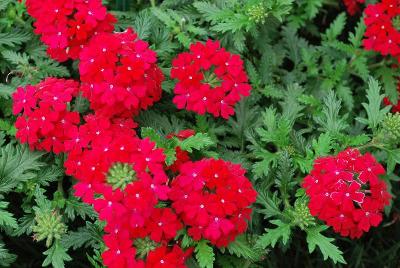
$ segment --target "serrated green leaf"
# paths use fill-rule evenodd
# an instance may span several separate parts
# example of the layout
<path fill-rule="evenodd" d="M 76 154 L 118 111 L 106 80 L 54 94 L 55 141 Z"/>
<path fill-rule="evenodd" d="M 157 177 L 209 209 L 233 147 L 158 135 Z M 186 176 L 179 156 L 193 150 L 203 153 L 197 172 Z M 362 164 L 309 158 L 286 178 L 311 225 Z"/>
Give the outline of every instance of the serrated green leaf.
<path fill-rule="evenodd" d="M 386 97 L 382 94 L 380 94 L 381 88 L 378 81 L 371 77 L 369 81 L 368 86 L 367 93 L 368 103 L 362 103 L 363 106 L 367 113 L 367 118 L 362 118 L 358 117 L 357 120 L 362 123 L 368 125 L 372 130 L 376 130 L 379 124 L 385 117 L 385 115 L 390 111 L 390 106 L 385 107 L 381 109 L 384 97 Z"/>
<path fill-rule="evenodd" d="M 197 260 L 200 267 L 201 268 L 212 268 L 215 259 L 215 255 L 213 251 L 213 248 L 206 243 L 208 242 L 204 240 L 200 240 L 197 244 L 195 248 L 195 252 L 196 260 Z"/>
<path fill-rule="evenodd" d="M 320 233 L 329 227 L 323 226 L 315 226 L 317 227 L 312 227 L 306 230 L 307 234 L 306 240 L 307 240 L 309 252 L 312 253 L 317 246 L 321 251 L 325 261 L 329 258 L 335 263 L 339 263 L 346 264 L 346 262 L 343 257 L 343 253 L 338 247 L 331 243 L 335 239 L 326 237 Z"/>
<path fill-rule="evenodd" d="M 17 222 L 13 215 L 9 212 L 5 210 L 8 206 L 9 203 L 8 202 L 0 201 L 0 227 L 2 228 L 6 227 L 17 228 L 18 226 Z"/>
<path fill-rule="evenodd" d="M 287 223 L 285 223 L 280 220 L 271 220 L 270 222 L 275 225 L 277 226 L 277 228 L 271 229 L 266 228 L 264 234 L 258 238 L 257 242 L 256 243 L 256 247 L 264 249 L 268 247 L 269 246 L 275 247 L 276 243 L 281 240 L 284 246 L 288 243 L 290 237 L 291 231 L 291 225 Z"/>
<path fill-rule="evenodd" d="M 213 140 L 212 140 L 208 134 L 204 133 L 196 133 L 196 134 L 182 141 L 178 141 L 178 144 L 181 149 L 185 151 L 192 152 L 193 152 L 193 149 L 197 150 L 201 150 L 206 148 L 214 144 Z"/>
<path fill-rule="evenodd" d="M 68 255 L 66 251 L 61 245 L 59 241 L 56 241 L 50 248 L 43 253 L 46 257 L 47 256 L 42 264 L 43 267 L 49 266 L 50 264 L 55 268 L 64 268 L 65 266 L 64 262 L 73 260 L 72 259 L 69 255 Z"/>

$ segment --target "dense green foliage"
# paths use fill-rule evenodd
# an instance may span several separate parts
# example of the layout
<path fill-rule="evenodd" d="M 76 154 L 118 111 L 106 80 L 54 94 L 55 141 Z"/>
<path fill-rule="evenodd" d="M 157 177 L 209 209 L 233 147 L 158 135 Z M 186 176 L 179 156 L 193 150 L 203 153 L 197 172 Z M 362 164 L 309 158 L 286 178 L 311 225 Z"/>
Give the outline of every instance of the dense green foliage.
<path fill-rule="evenodd" d="M 136 118 L 140 126 L 139 134 L 155 141 L 157 146 L 165 149 L 168 165 L 175 159 L 174 150 L 176 145 L 194 154 L 220 158 L 242 164 L 259 194 L 247 234 L 240 237 L 226 249 L 217 249 L 204 241 L 196 245 L 188 267 L 348 267 L 398 267 L 400 250 L 399 198 L 400 121 L 398 116 L 389 114 L 390 107 L 381 106 L 384 96 L 397 101 L 397 69 L 391 69 L 396 60 L 365 51 L 361 45 L 365 26 L 360 16 L 348 17 L 341 1 L 319 0 L 262 0 L 196 1 L 189 0 L 143 1 L 104 1 L 118 18 L 117 30 L 133 27 L 140 37 L 148 42 L 158 55 L 159 63 L 166 76 L 162 101 Z M 36 83 L 47 76 L 78 78 L 77 66 L 71 62 L 60 64 L 48 58 L 44 47 L 33 33 L 32 20 L 26 13 L 24 5 L 12 0 L 0 0 L 0 229 L 0 266 L 23 267 L 36 267 L 51 265 L 55 267 L 102 267 L 100 255 L 104 248 L 101 237 L 103 226 L 92 208 L 74 197 L 71 190 L 73 179 L 64 175 L 63 168 L 64 156 L 33 152 L 15 140 L 14 118 L 11 112 L 11 94 L 17 86 Z M 309 213 L 307 206 L 308 200 L 300 186 L 301 181 L 311 169 L 315 158 L 336 153 L 350 146 L 371 152 L 388 169 L 385 179 L 394 198 L 392 204 L 386 209 L 383 224 L 356 240 L 341 237 Z M 240 54 L 245 63 L 253 90 L 251 96 L 236 105 L 236 115 L 227 121 L 177 110 L 171 102 L 174 82 L 168 76 L 172 58 L 189 47 L 190 43 L 208 38 L 219 39 L 227 50 Z M 198 134 L 186 140 L 166 139 L 166 135 L 186 128 L 194 129 Z M 193 244 L 188 236 L 181 242 L 187 246 Z M 76 109 L 86 109 L 85 103 L 76 103 Z"/>

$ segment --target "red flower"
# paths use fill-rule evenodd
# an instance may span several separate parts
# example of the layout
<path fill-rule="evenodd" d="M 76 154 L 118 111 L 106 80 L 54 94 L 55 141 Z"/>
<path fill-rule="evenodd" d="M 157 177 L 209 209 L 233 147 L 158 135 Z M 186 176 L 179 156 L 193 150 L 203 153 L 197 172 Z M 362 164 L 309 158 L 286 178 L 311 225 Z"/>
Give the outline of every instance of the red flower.
<path fill-rule="evenodd" d="M 36 89 L 34 86 L 28 85 L 24 88 L 22 87 L 18 87 L 16 91 L 12 94 L 13 104 L 13 114 L 16 115 L 23 111 L 24 115 L 29 115 L 34 108 L 35 108 L 37 103 L 37 99 L 35 96 Z"/>
<path fill-rule="evenodd" d="M 148 44 L 138 38 L 131 28 L 122 33 L 101 33 L 95 36 L 87 47 L 83 48 L 80 58 L 79 70 L 83 84 L 82 90 L 91 103 L 91 108 L 98 113 L 108 116 L 112 116 L 116 115 L 120 116 L 129 117 L 138 113 L 141 109 L 145 109 L 161 98 L 161 82 L 165 78 L 156 64 L 156 53 L 148 48 Z"/>
<path fill-rule="evenodd" d="M 182 227 L 182 225 L 177 216 L 171 209 L 167 208 L 155 208 L 149 220 L 146 224 L 146 228 L 149 234 L 151 239 L 156 242 L 160 242 L 164 241 L 167 242 L 175 237 L 177 233 Z"/>
<path fill-rule="evenodd" d="M 367 27 L 365 34 L 364 45 L 367 50 L 373 50 L 379 52 L 383 55 L 392 55 L 392 56 L 400 59 L 400 32 L 397 27 L 393 22 L 396 17 L 400 15 L 400 2 L 396 0 L 383 0 L 383 1 L 374 5 L 368 5 L 365 11 L 365 16 L 364 21 Z"/>
<path fill-rule="evenodd" d="M 220 246 L 227 246 L 239 234 L 244 232 L 243 223 L 239 218 L 248 213 L 248 207 L 255 202 L 256 194 L 251 184 L 244 175 L 245 171 L 238 165 L 220 160 L 208 159 L 204 159 L 200 161 L 184 163 L 181 167 L 180 173 L 172 182 L 171 186 L 170 199 L 173 201 L 172 206 L 183 221 L 189 228 L 188 233 L 196 240 L 203 238 L 207 239 L 213 244 Z"/>
<path fill-rule="evenodd" d="M 368 231 L 370 226 L 376 226 L 382 221 L 382 211 L 385 205 L 388 205 L 391 198 L 390 194 L 386 191 L 386 183 L 378 178 L 380 175 L 384 175 L 385 171 L 381 165 L 377 163 L 374 157 L 370 154 L 361 155 L 359 151 L 355 149 L 348 149 L 340 153 L 335 157 L 325 157 L 317 159 L 314 164 L 314 168 L 304 180 L 302 185 L 310 199 L 309 208 L 312 215 L 316 216 L 334 228 L 334 230 L 344 236 L 349 236 L 352 238 L 359 238 L 363 233 Z"/>
<path fill-rule="evenodd" d="M 78 112 L 72 112 L 67 109 L 67 105 L 78 92 L 78 83 L 72 80 L 68 80 L 51 78 L 48 78 L 35 86 L 28 85 L 25 89 L 20 87 L 13 95 L 13 113 L 17 114 L 23 111 L 23 114 L 17 118 L 16 126 L 17 130 L 16 136 L 22 144 L 27 142 L 32 149 L 44 150 L 50 152 L 59 153 L 68 151 L 66 144 L 68 137 L 67 133 L 72 128 L 76 128 L 80 120 Z"/>
<path fill-rule="evenodd" d="M 343 0 L 343 2 L 345 6 L 348 13 L 352 16 L 353 16 L 360 11 L 360 4 L 362 4 L 366 1 L 364 0 Z"/>
<path fill-rule="evenodd" d="M 136 251 L 134 247 L 132 246 L 132 242 L 127 234 L 122 232 L 116 234 L 108 235 L 104 236 L 104 242 L 108 249 L 102 254 L 103 261 L 106 266 L 110 268 L 129 268 L 131 267 L 144 268 L 144 263 L 141 261 L 136 261 L 135 257 Z"/>
<path fill-rule="evenodd" d="M 48 47 L 48 54 L 53 58 L 59 61 L 64 61 L 70 58 L 77 59 L 83 47 L 85 47 L 91 38 L 98 33 L 105 32 L 112 32 L 114 28 L 113 24 L 116 22 L 115 17 L 106 11 L 100 0 L 93 0 L 87 1 L 75 0 L 71 1 L 59 0 L 52 1 L 48 0 L 43 1 L 33 0 L 26 0 L 27 12 L 36 20 L 34 24 L 36 34 L 41 35 L 41 39 Z"/>
<path fill-rule="evenodd" d="M 175 246 L 171 249 L 166 246 L 163 246 L 149 252 L 146 262 L 145 268 L 186 268 L 185 261 L 191 254 L 192 250 L 187 250 L 185 253 L 178 245 L 173 245 Z"/>
<path fill-rule="evenodd" d="M 249 85 L 247 75 L 244 70 L 242 61 L 239 56 L 230 53 L 221 48 L 219 42 L 208 40 L 205 44 L 200 42 L 191 45 L 190 52 L 185 52 L 178 55 L 172 62 L 171 77 L 179 80 L 174 89 L 175 95 L 173 101 L 179 109 L 185 109 L 201 114 L 207 112 L 212 114 L 216 117 L 220 116 L 227 119 L 234 114 L 234 106 L 242 97 L 250 95 L 251 86 Z"/>

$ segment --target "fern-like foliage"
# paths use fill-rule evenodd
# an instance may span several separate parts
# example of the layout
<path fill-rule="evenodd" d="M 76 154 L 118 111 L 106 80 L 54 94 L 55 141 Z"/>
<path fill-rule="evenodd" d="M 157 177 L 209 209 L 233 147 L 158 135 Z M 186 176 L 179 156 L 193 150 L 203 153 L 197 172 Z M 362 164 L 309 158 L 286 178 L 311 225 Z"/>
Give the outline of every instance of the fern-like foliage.
<path fill-rule="evenodd" d="M 40 159 L 44 154 L 40 152 L 34 152 L 29 150 L 28 146 L 22 145 L 16 145 L 8 144 L 7 146 L 0 148 L 0 193 L 6 193 L 12 190 L 19 184 L 28 180 L 32 179 L 36 177 L 36 172 L 45 165 Z"/>

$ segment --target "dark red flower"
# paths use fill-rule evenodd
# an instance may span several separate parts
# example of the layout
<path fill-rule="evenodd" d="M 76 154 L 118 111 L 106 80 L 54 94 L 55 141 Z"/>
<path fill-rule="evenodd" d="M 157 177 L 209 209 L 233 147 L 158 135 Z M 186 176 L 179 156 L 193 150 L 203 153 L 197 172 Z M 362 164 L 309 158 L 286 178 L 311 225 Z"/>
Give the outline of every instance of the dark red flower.
<path fill-rule="evenodd" d="M 367 50 L 373 50 L 379 52 L 383 55 L 392 55 L 392 56 L 400 59 L 400 36 L 399 25 L 395 25 L 394 21 L 400 14 L 400 2 L 396 0 L 383 0 L 375 5 L 369 4 L 365 10 L 365 16 L 364 21 L 367 27 L 365 33 L 365 38 L 363 42 L 364 46 Z"/>
<path fill-rule="evenodd" d="M 198 42 L 190 46 L 190 52 L 185 52 L 178 55 L 172 62 L 171 77 L 179 80 L 174 89 L 175 96 L 173 101 L 179 109 L 185 109 L 195 112 L 199 114 L 210 113 L 216 117 L 220 116 L 227 119 L 234 114 L 234 106 L 242 97 L 250 94 L 251 87 L 248 82 L 248 79 L 243 67 L 243 62 L 238 55 L 231 54 L 220 47 L 219 42 L 209 40 L 205 43 Z"/>
<path fill-rule="evenodd" d="M 187 250 L 185 253 L 178 245 L 174 245 L 172 249 L 166 246 L 162 246 L 154 250 L 150 251 L 147 258 L 145 267 L 148 268 L 186 268 L 185 261 L 190 255 L 192 250 Z"/>
<path fill-rule="evenodd" d="M 172 209 L 168 208 L 155 208 L 150 218 L 145 227 L 150 235 L 151 239 L 156 242 L 160 242 L 164 241 L 167 242 L 175 237 L 178 231 L 182 228 L 182 224 L 179 220 L 177 216 Z"/>
<path fill-rule="evenodd" d="M 208 159 L 204 159 L 196 162 L 186 162 L 181 166 L 180 173 L 172 182 L 171 186 L 170 199 L 173 201 L 172 206 L 183 221 L 183 223 L 189 227 L 188 233 L 196 240 L 203 238 L 207 239 L 213 244 L 220 246 L 227 246 L 239 234 L 245 231 L 243 227 L 246 223 L 239 220 L 243 215 L 248 213 L 248 209 L 251 204 L 255 202 L 256 194 L 251 184 L 244 175 L 245 171 L 238 165 L 220 160 Z"/>
<path fill-rule="evenodd" d="M 101 115 L 130 117 L 137 114 L 141 109 L 145 109 L 161 98 L 161 82 L 165 78 L 156 64 L 156 53 L 148 48 L 148 44 L 138 38 L 131 28 L 128 30 L 122 33 L 101 33 L 95 36 L 86 48 L 81 51 L 79 69 L 82 82 L 82 90 L 91 103 L 91 108 Z"/>
<path fill-rule="evenodd" d="M 360 12 L 361 8 L 361 7 L 359 6 L 365 2 L 365 0 L 343 0 L 343 2 L 345 6 L 348 13 L 352 16 L 353 16 L 357 13 Z"/>
<path fill-rule="evenodd" d="M 19 87 L 13 95 L 13 112 L 17 114 L 23 111 L 22 115 L 17 118 L 16 126 L 17 130 L 16 137 L 23 143 L 28 143 L 31 148 L 40 150 L 51 151 L 57 154 L 69 150 L 65 144 L 69 138 L 67 133 L 72 128 L 76 128 L 80 120 L 78 113 L 69 111 L 67 105 L 78 92 L 78 83 L 72 80 L 68 80 L 51 78 L 49 78 L 34 86 L 29 85 L 24 88 Z"/>
<path fill-rule="evenodd" d="M 70 58 L 77 59 L 81 51 L 87 44 L 92 37 L 97 34 L 103 32 L 112 32 L 116 21 L 115 17 L 108 12 L 100 0 L 91 0 L 87 1 L 75 0 L 70 1 L 62 0 L 46 0 L 42 1 L 36 0 L 26 0 L 27 12 L 36 20 L 34 24 L 36 34 L 41 35 L 41 39 L 48 47 L 48 54 L 53 58 L 59 61 L 64 61 Z"/>
<path fill-rule="evenodd" d="M 370 226 L 376 226 L 382 221 L 382 211 L 385 205 L 388 205 L 391 198 L 390 194 L 386 191 L 386 183 L 378 177 L 386 172 L 369 152 L 362 156 L 358 150 L 351 148 L 341 152 L 335 157 L 330 156 L 316 159 L 313 169 L 310 173 L 304 180 L 302 185 L 310 199 L 309 208 L 312 215 L 316 216 L 334 228 L 334 230 L 344 236 L 349 236 L 352 238 L 359 238 L 363 233 L 368 231 Z"/>

